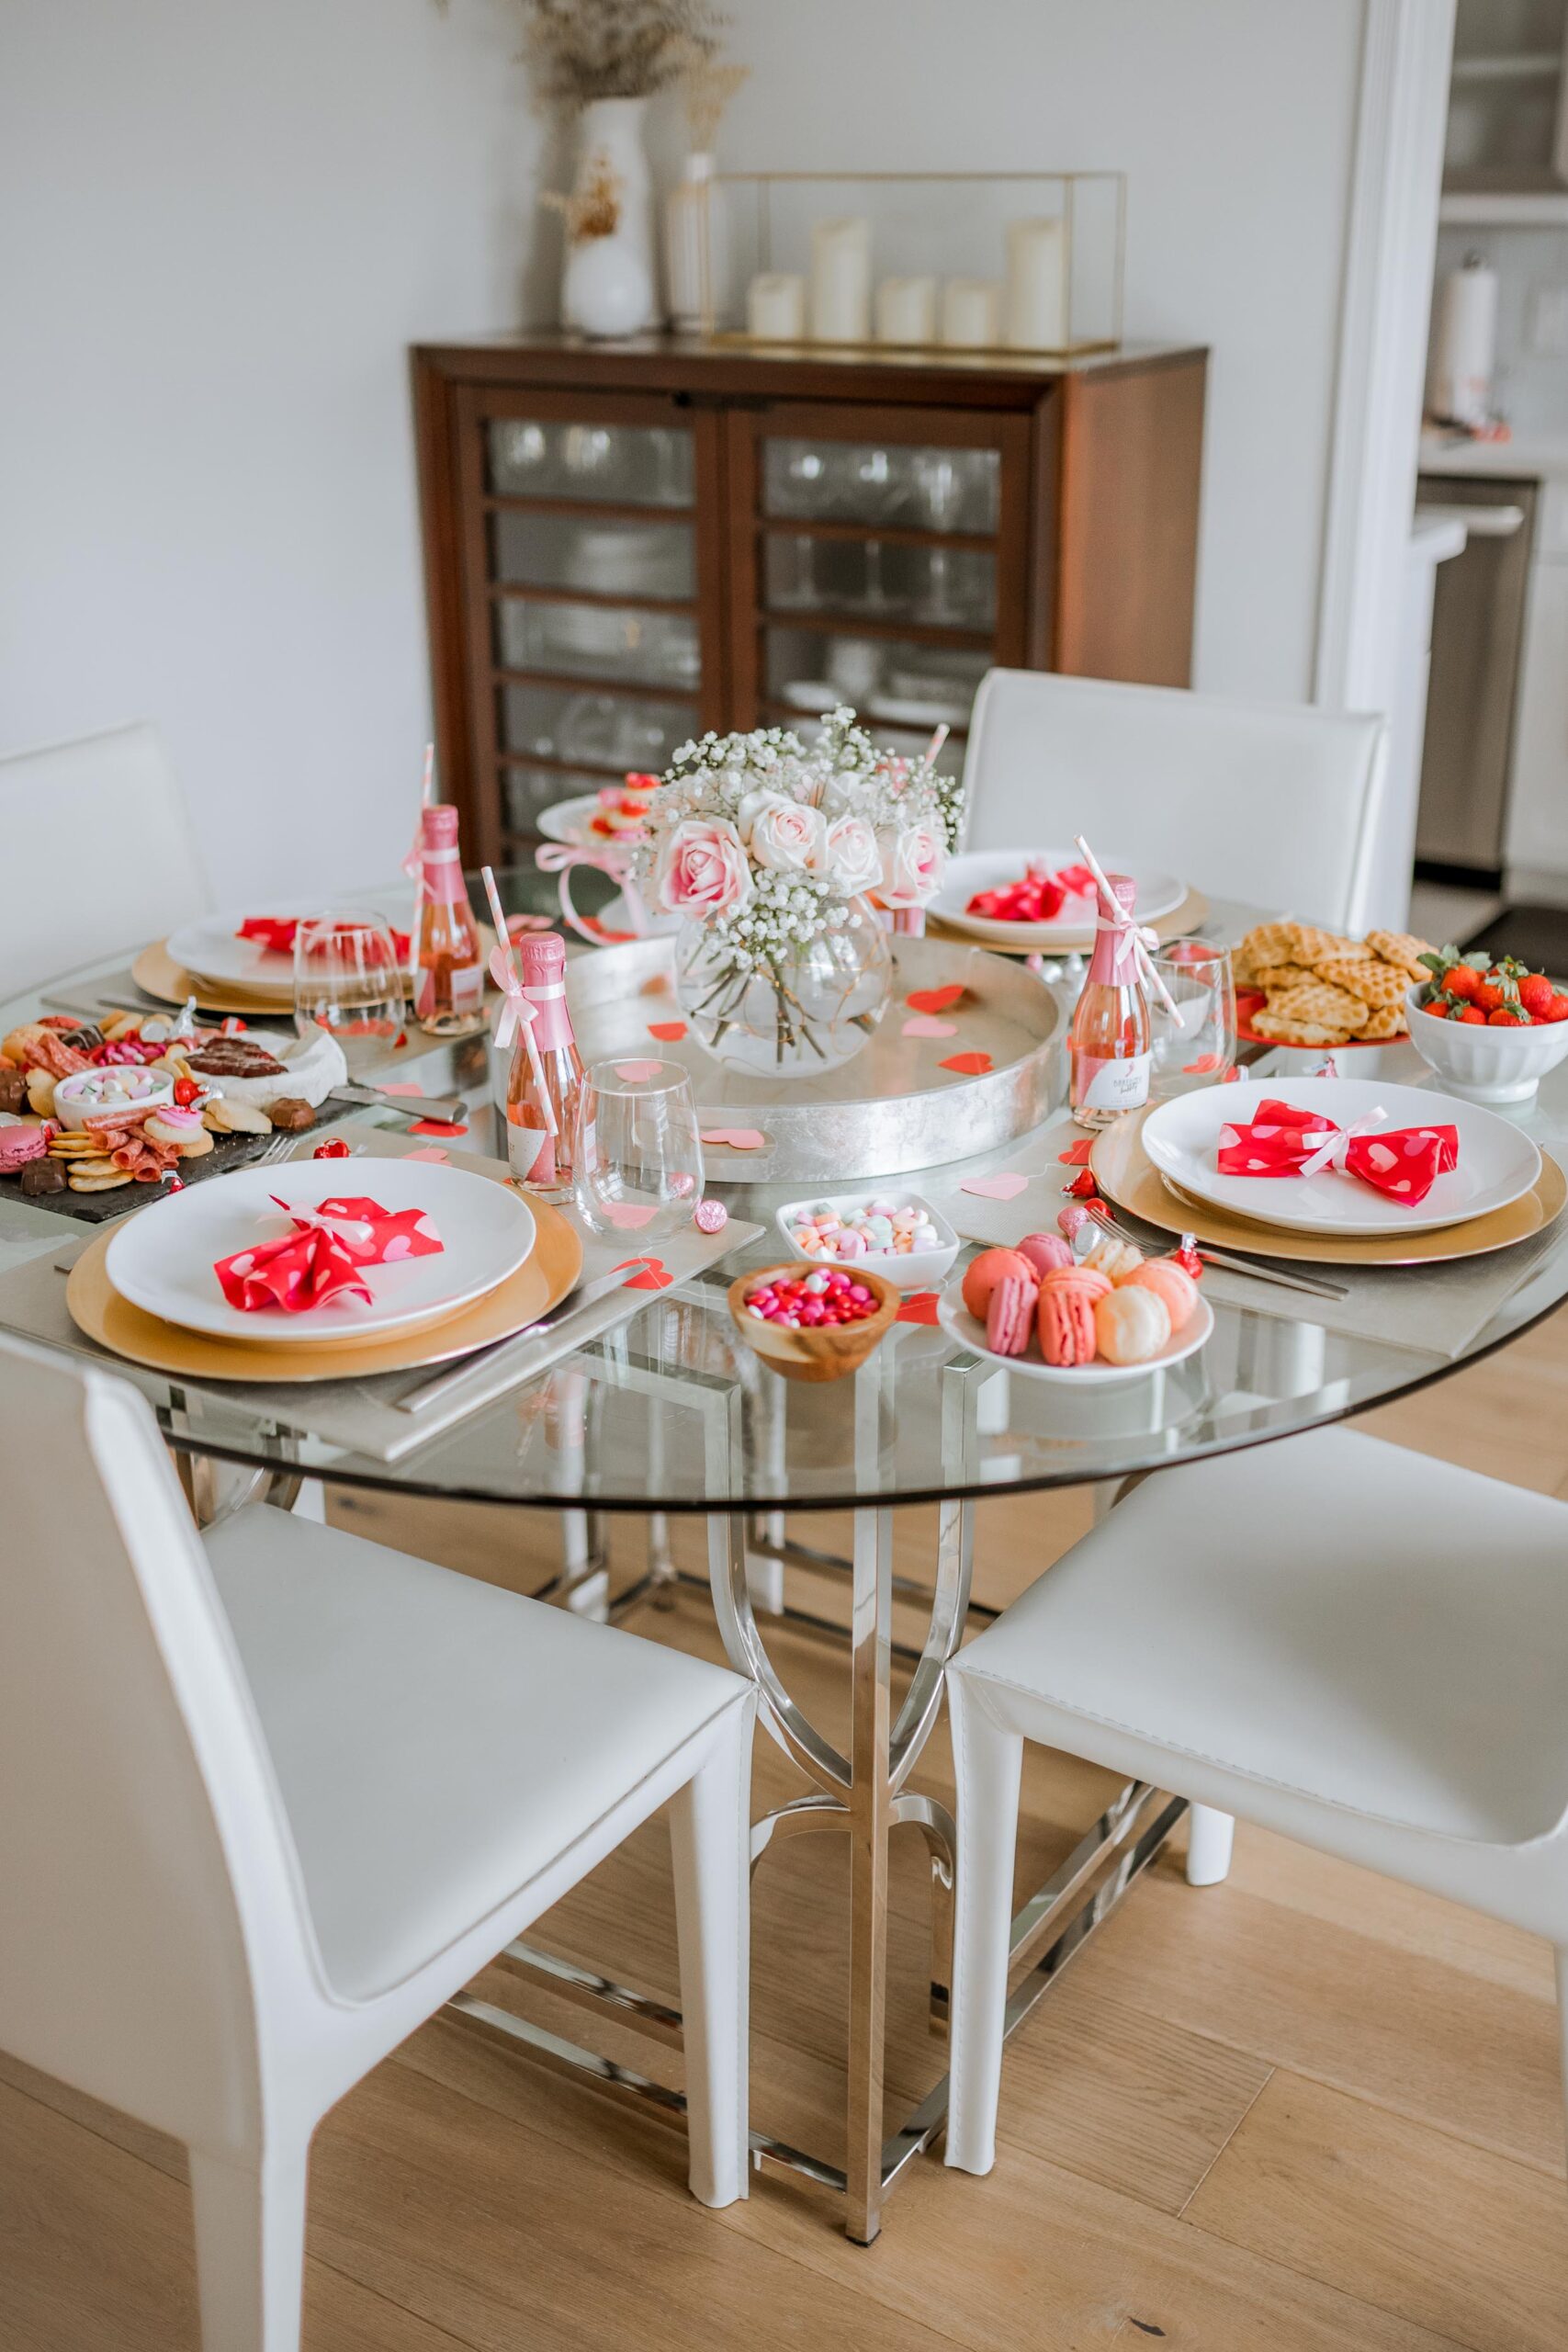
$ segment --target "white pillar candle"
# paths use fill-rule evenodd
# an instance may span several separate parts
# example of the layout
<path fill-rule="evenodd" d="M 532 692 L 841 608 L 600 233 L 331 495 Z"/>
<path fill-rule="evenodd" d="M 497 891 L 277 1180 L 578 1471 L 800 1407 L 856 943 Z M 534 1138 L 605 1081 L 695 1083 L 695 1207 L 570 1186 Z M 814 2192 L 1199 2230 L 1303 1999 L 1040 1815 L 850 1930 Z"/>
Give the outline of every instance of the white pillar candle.
<path fill-rule="evenodd" d="M 1055 218 L 1016 220 L 1009 225 L 1004 339 L 1010 348 L 1058 351 L 1066 344 L 1066 243 L 1063 221 Z"/>
<path fill-rule="evenodd" d="M 999 345 L 999 289 L 995 281 L 954 277 L 943 282 L 942 310 L 942 343 L 948 347 L 995 348 Z"/>
<path fill-rule="evenodd" d="M 767 273 L 752 277 L 748 293 L 748 323 L 750 335 L 760 339 L 794 342 L 804 339 L 806 312 L 805 284 L 802 276 L 785 273 Z"/>
<path fill-rule="evenodd" d="M 815 341 L 861 344 L 870 339 L 871 256 L 869 220 L 863 216 L 822 220 L 813 226 L 810 296 L 811 334 Z"/>
<path fill-rule="evenodd" d="M 932 277 L 886 277 L 877 286 L 875 300 L 876 341 L 899 345 L 929 345 L 936 340 L 936 283 Z"/>

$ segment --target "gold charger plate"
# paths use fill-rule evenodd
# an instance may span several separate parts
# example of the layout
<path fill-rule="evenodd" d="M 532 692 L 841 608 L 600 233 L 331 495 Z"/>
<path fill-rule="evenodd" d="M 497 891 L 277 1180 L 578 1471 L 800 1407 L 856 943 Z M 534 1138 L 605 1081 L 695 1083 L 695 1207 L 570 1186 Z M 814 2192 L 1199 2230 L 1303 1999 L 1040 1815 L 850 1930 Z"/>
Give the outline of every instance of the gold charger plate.
<path fill-rule="evenodd" d="M 290 997 L 245 989 L 237 983 L 208 983 L 169 956 L 165 941 L 156 941 L 141 949 L 131 964 L 131 976 L 142 991 L 179 1006 L 193 995 L 202 1008 L 248 1017 L 272 1017 L 291 1023 L 294 1012 Z M 495 939 L 491 926 L 479 924 L 481 953 L 487 959 Z"/>
<path fill-rule="evenodd" d="M 1541 1173 L 1535 1187 L 1508 1206 L 1457 1225 L 1409 1237 L 1321 1237 L 1267 1227 L 1189 1198 L 1168 1185 L 1142 1148 L 1143 1112 L 1100 1132 L 1092 1145 L 1089 1165 L 1102 1193 L 1130 1213 L 1175 1235 L 1191 1231 L 1199 1241 L 1259 1257 L 1351 1266 L 1415 1265 L 1458 1260 L 1506 1248 L 1547 1228 L 1568 1204 L 1568 1181 L 1554 1158 L 1543 1151 Z"/>
<path fill-rule="evenodd" d="M 557 1208 L 529 1198 L 536 1227 L 536 1244 L 525 1264 L 492 1291 L 439 1323 L 360 1343 L 290 1346 L 284 1327 L 276 1344 L 265 1347 L 190 1331 L 146 1314 L 120 1297 L 109 1282 L 104 1264 L 112 1234 L 105 1233 L 78 1259 L 68 1278 L 66 1304 L 73 1319 L 86 1335 L 118 1355 L 158 1371 L 200 1379 L 274 1384 L 364 1377 L 444 1362 L 512 1335 L 546 1314 L 573 1287 L 581 1268 L 582 1246 L 577 1231 Z"/>
<path fill-rule="evenodd" d="M 932 915 L 928 917 L 927 935 L 973 946 L 977 945 L 1000 955 L 1021 956 L 1042 952 L 1048 957 L 1089 953 L 1095 937 L 1092 925 L 1074 933 L 1070 940 L 1046 950 L 1010 946 L 991 937 L 984 939 Z M 1182 903 L 1150 926 L 1162 944 L 1189 933 L 1209 915 L 1209 902 L 1197 889 L 1190 889 Z"/>

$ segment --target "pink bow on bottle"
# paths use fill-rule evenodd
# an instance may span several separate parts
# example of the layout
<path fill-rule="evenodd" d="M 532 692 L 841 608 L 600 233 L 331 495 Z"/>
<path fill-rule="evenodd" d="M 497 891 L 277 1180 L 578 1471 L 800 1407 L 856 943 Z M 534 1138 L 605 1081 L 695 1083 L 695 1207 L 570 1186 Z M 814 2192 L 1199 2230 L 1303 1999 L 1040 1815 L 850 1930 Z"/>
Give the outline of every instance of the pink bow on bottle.
<path fill-rule="evenodd" d="M 494 1038 L 496 1047 L 505 1049 L 520 1033 L 528 1053 L 537 1099 L 544 1114 L 547 1133 L 556 1136 L 558 1131 L 533 1027 L 539 1014 L 526 994 L 508 945 L 503 943 L 493 948 L 489 962 L 490 974 L 503 1000 Z"/>
<path fill-rule="evenodd" d="M 562 919 L 592 944 L 624 944 L 643 935 L 640 932 L 611 929 L 596 918 L 580 915 L 572 901 L 570 877 L 575 867 L 585 866 L 604 872 L 619 884 L 633 913 L 641 911 L 631 876 L 628 853 L 615 844 L 598 849 L 560 842 L 545 842 L 536 852 L 536 864 L 540 872 L 558 875 Z"/>

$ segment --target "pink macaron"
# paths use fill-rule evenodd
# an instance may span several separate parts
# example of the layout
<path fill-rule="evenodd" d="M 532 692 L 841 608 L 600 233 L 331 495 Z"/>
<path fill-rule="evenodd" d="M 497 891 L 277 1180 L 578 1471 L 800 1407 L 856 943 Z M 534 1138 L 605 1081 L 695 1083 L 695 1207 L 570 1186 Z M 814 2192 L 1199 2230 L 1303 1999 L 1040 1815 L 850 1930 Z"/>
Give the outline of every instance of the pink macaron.
<path fill-rule="evenodd" d="M 1037 1290 L 1032 1281 L 1006 1272 L 991 1288 L 986 1320 L 987 1347 L 1005 1356 L 1021 1356 L 1025 1352 L 1034 1327 Z"/>
<path fill-rule="evenodd" d="M 964 1272 L 962 1285 L 963 1306 L 978 1321 L 986 1318 L 992 1290 L 1003 1277 L 1015 1276 L 1035 1285 L 1039 1278 L 1029 1260 L 1017 1250 L 994 1246 L 982 1251 Z"/>
<path fill-rule="evenodd" d="M 1095 1308 L 1098 1301 L 1109 1294 L 1112 1286 L 1104 1275 L 1085 1267 L 1055 1270 L 1042 1282 L 1037 1312 L 1040 1351 L 1046 1363 L 1061 1368 L 1092 1363 L 1097 1351 Z"/>
<path fill-rule="evenodd" d="M 1069 1266 L 1075 1261 L 1069 1241 L 1058 1234 L 1036 1233 L 1025 1237 L 1017 1246 L 1019 1254 L 1027 1259 L 1039 1277 L 1058 1269 Z"/>

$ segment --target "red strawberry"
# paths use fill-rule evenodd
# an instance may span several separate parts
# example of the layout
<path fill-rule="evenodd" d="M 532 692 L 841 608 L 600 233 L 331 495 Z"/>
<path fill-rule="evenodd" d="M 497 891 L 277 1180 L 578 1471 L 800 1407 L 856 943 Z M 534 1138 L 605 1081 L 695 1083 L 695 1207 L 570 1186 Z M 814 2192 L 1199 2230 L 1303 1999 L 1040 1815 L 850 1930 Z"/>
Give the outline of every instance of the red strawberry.
<path fill-rule="evenodd" d="M 1487 979 L 1479 983 L 1473 990 L 1472 1000 L 1485 1014 L 1490 1015 L 1504 1003 L 1502 989 Z"/>
<path fill-rule="evenodd" d="M 1568 1017 L 1568 995 L 1554 993 L 1543 1018 L 1550 1023 L 1556 1023 Z"/>
<path fill-rule="evenodd" d="M 1487 1025 L 1511 1026 L 1532 1025 L 1529 1015 L 1520 1007 L 1501 1002 L 1487 1014 Z"/>
<path fill-rule="evenodd" d="M 1438 1019 L 1450 1018 L 1451 1012 L 1457 1012 L 1457 1008 L 1451 1008 L 1446 997 L 1438 995 L 1418 1009 Z"/>
<path fill-rule="evenodd" d="M 1443 977 L 1444 989 L 1451 996 L 1467 1001 L 1472 998 L 1483 978 L 1483 975 L 1469 964 L 1460 963 L 1450 967 Z"/>
<path fill-rule="evenodd" d="M 1477 1006 L 1471 1004 L 1456 1013 L 1453 1017 L 1463 1023 L 1474 1025 L 1486 1025 L 1488 1018 Z"/>
<path fill-rule="evenodd" d="M 1555 992 L 1551 982 L 1543 973 L 1531 973 L 1518 982 L 1518 997 L 1521 1003 L 1529 1013 L 1539 1019 L 1546 1015 Z"/>

